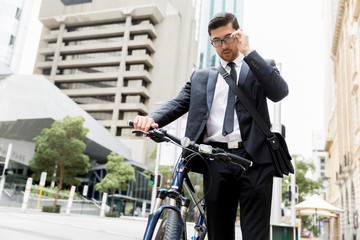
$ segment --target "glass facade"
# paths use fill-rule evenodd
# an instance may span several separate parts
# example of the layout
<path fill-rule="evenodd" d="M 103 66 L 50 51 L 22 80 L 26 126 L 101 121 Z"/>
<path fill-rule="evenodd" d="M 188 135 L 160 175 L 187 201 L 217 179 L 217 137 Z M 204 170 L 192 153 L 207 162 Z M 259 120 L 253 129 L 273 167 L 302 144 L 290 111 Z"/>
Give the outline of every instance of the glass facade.
<path fill-rule="evenodd" d="M 114 196 L 114 207 L 113 212 L 117 212 L 119 216 L 126 215 L 131 216 L 135 215 L 135 210 L 139 205 L 140 209 L 145 201 L 148 211 L 150 207 L 151 193 L 151 188 L 148 182 L 148 176 L 144 173 L 145 169 L 137 166 L 133 166 L 135 170 L 135 174 L 136 182 L 130 182 L 128 189 L 122 191 L 116 190 Z M 94 190 L 94 186 L 106 175 L 105 165 L 102 165 L 102 168 L 100 169 L 90 171 L 88 175 L 89 182 L 87 183 L 89 187 L 88 193 L 88 197 L 96 199 L 100 201 L 102 195 L 98 192 Z M 109 195 L 108 201 L 110 201 L 110 197 Z"/>

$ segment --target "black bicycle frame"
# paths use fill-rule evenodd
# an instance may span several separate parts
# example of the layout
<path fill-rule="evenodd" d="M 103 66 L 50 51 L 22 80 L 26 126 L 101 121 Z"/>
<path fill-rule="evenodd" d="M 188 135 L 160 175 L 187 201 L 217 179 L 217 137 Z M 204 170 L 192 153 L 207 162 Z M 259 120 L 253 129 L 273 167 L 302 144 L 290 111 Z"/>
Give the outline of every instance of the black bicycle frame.
<path fill-rule="evenodd" d="M 186 225 L 186 217 L 181 215 L 181 211 L 176 206 L 170 205 L 163 205 L 159 206 L 166 197 L 170 197 L 171 199 L 180 200 L 181 207 L 186 206 L 184 207 L 189 207 L 190 200 L 182 195 L 183 189 L 183 182 L 190 195 L 191 199 L 197 206 L 200 212 L 200 215 L 197 221 L 196 226 L 202 226 L 205 218 L 204 211 L 205 206 L 200 206 L 200 202 L 197 196 L 189 178 L 187 173 L 188 173 L 186 165 L 189 160 L 185 157 L 180 160 L 176 166 L 170 190 L 163 189 L 159 189 L 157 195 L 156 202 L 153 213 L 149 215 L 147 227 L 144 236 L 143 240 L 151 240 L 157 223 L 161 215 L 165 209 L 172 209 L 177 213 L 178 217 L 178 223 L 177 229 L 176 240 L 180 239 L 182 231 L 183 233 L 184 231 L 183 238 L 186 239 L 185 233 Z"/>

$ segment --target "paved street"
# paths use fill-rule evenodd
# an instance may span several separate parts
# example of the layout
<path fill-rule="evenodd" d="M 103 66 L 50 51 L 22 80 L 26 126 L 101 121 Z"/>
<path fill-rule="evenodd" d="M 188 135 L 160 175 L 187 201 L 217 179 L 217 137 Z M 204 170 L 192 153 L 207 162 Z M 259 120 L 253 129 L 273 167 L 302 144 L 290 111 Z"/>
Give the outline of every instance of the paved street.
<path fill-rule="evenodd" d="M 139 220 L 124 220 L 120 218 L 101 218 L 97 216 L 83 215 L 73 215 L 67 216 L 63 214 L 56 214 L 37 212 L 32 210 L 24 213 L 18 208 L 0 207 L 0 239 L 5 240 L 9 239 L 16 240 L 24 239 L 31 240 L 52 240 L 95 239 L 117 240 L 122 239 L 127 240 L 142 239 L 142 235 L 146 226 L 146 222 Z"/>
<path fill-rule="evenodd" d="M 0 207 L 0 239 L 3 240 L 63 240 L 71 240 L 78 239 L 97 240 L 101 239 L 110 240 L 129 240 L 142 239 L 146 226 L 146 219 L 121 217 L 123 218 L 101 218 L 97 216 L 72 214 L 72 215 L 46 213 L 29 210 L 23 214 L 20 208 L 6 207 Z M 188 228 L 192 234 L 193 224 L 189 223 Z M 237 227 L 237 235 L 239 235 L 239 227 Z"/>

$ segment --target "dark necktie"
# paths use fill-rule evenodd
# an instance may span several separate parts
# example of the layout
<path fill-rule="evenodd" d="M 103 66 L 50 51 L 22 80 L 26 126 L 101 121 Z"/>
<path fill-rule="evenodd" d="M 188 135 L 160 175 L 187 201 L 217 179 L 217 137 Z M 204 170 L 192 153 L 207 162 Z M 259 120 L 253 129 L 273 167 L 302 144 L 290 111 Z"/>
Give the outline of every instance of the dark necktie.
<path fill-rule="evenodd" d="M 233 132 L 234 120 L 235 99 L 235 94 L 229 87 L 227 104 L 225 114 L 223 126 L 222 135 L 225 136 L 230 133 Z M 232 78 L 232 80 L 236 81 L 237 77 L 235 67 L 235 63 L 233 62 L 231 62 L 227 65 L 231 67 L 230 75 Z"/>

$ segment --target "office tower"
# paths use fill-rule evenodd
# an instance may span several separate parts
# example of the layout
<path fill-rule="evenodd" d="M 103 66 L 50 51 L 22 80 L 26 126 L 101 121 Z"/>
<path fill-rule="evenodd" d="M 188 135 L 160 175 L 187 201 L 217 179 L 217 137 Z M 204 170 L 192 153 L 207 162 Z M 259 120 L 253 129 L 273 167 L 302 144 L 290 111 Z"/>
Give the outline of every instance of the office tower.
<path fill-rule="evenodd" d="M 197 12 L 198 1 L 169 0 L 137 0 L 133 1 L 119 0 L 115 1 L 107 0 L 43 0 L 39 14 L 39 18 L 43 25 L 35 67 L 34 73 L 44 75 L 106 128 L 132 150 L 132 158 L 142 163 L 146 163 L 145 158 L 152 152 L 154 145 L 139 137 L 134 137 L 127 125 L 127 120 L 134 119 L 136 115 L 147 115 L 158 107 L 162 103 L 174 97 L 188 79 L 192 71 L 197 65 L 197 43 L 196 31 L 198 27 Z"/>
<path fill-rule="evenodd" d="M 28 29 L 34 1 L 32 0 L 0 0 L 0 19 L 1 23 L 0 28 L 0 62 L 10 68 L 14 72 L 18 71 L 23 51 L 23 47 L 25 42 Z"/>

